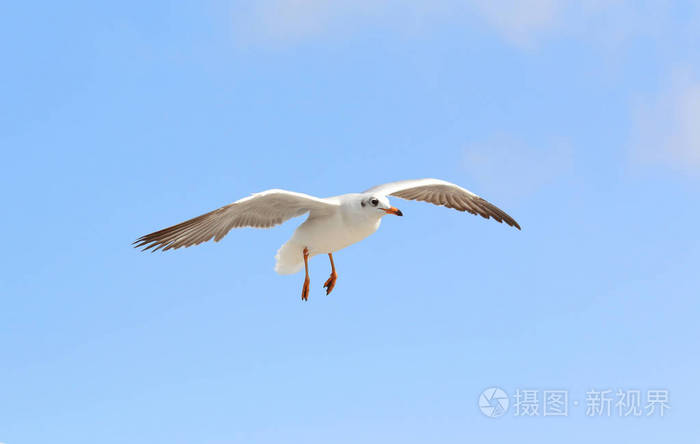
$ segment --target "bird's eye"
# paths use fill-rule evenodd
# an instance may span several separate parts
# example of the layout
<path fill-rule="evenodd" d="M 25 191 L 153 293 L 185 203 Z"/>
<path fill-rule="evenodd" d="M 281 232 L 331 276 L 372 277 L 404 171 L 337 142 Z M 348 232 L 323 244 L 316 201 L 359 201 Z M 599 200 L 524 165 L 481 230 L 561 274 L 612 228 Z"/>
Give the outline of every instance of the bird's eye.
<path fill-rule="evenodd" d="M 377 206 L 378 204 L 378 199 L 374 198 L 373 197 L 370 201 L 371 205 L 373 206 Z"/>

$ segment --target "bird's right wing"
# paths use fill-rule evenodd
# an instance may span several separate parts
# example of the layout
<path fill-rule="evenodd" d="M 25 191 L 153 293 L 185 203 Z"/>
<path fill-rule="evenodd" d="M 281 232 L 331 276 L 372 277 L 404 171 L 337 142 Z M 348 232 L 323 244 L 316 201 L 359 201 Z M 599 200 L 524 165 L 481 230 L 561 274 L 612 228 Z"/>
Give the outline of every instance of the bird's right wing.
<path fill-rule="evenodd" d="M 277 189 L 272 189 L 246 197 L 223 207 L 173 226 L 142 236 L 133 243 L 136 248 L 144 247 L 144 251 L 153 248 L 153 251 L 174 249 L 196 245 L 214 238 L 218 243 L 232 228 L 245 227 L 268 228 L 278 225 L 291 218 L 302 215 L 308 212 L 313 216 L 320 216 L 332 213 L 339 205 L 310 195 Z"/>

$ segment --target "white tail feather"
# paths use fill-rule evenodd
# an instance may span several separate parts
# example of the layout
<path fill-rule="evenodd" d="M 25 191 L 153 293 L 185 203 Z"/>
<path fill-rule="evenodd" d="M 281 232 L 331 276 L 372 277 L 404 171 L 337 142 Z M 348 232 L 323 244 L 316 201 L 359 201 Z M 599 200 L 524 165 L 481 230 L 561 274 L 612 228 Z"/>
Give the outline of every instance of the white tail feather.
<path fill-rule="evenodd" d="M 278 274 L 292 274 L 300 271 L 303 265 L 303 247 L 290 241 L 281 246 L 275 257 L 276 261 L 275 270 Z"/>

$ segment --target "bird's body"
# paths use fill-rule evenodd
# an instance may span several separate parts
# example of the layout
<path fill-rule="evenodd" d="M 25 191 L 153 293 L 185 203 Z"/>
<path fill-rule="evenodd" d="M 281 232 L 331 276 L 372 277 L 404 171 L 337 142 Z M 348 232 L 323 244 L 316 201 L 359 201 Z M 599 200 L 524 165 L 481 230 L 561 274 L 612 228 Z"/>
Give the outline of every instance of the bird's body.
<path fill-rule="evenodd" d="M 303 250 L 307 247 L 310 257 L 320 254 L 328 254 L 333 253 L 362 240 L 374 233 L 380 226 L 382 214 L 375 212 L 356 211 L 357 206 L 361 207 L 362 194 L 348 194 L 339 196 L 323 199 L 337 206 L 337 210 L 327 215 L 311 216 L 297 228 L 290 240 L 279 249 L 276 258 L 275 271 L 281 274 L 290 274 L 298 272 L 303 264 Z"/>
<path fill-rule="evenodd" d="M 494 219 L 520 229 L 519 224 L 504 212 L 480 197 L 454 184 L 436 179 L 417 179 L 390 183 L 371 188 L 362 193 L 355 193 L 325 198 L 320 198 L 300 193 L 275 189 L 252 195 L 208 213 L 170 227 L 141 237 L 134 244 L 147 250 L 165 250 L 191 246 L 213 239 L 219 242 L 232 228 L 243 227 L 271 228 L 291 218 L 308 213 L 308 218 L 299 226 L 290 239 L 277 252 L 275 270 L 281 274 L 291 274 L 299 271 L 304 264 L 306 270 L 306 276 L 302 292 L 302 299 L 308 299 L 309 288 L 308 259 L 319 254 L 329 254 L 332 270 L 331 276 L 324 285 L 329 294 L 334 287 L 337 278 L 332 254 L 367 237 L 378 230 L 383 216 L 390 214 L 402 216 L 402 212 L 389 204 L 388 196 L 428 202 Z"/>

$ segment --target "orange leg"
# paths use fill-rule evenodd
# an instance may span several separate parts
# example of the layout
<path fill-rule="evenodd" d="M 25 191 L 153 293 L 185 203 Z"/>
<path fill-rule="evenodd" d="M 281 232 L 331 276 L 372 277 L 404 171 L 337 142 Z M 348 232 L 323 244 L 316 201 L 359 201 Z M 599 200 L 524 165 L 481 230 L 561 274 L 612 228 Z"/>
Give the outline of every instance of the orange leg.
<path fill-rule="evenodd" d="M 302 290 L 302 297 L 301 295 L 302 300 L 308 301 L 308 298 L 310 286 L 310 280 L 308 270 L 308 261 L 309 255 L 308 248 L 305 247 L 303 251 L 304 262 L 305 268 L 305 279 Z"/>
<path fill-rule="evenodd" d="M 334 264 L 332 253 L 329 253 L 328 256 L 329 256 L 332 269 L 331 275 L 330 275 L 329 279 L 325 282 L 324 286 L 327 290 L 326 294 L 328 295 L 334 288 L 336 282 L 337 276 Z"/>

